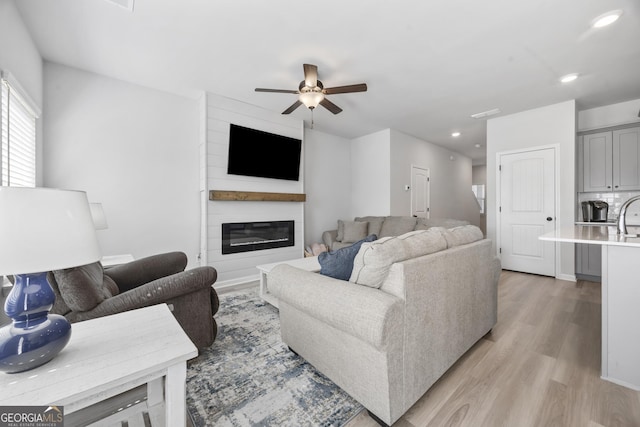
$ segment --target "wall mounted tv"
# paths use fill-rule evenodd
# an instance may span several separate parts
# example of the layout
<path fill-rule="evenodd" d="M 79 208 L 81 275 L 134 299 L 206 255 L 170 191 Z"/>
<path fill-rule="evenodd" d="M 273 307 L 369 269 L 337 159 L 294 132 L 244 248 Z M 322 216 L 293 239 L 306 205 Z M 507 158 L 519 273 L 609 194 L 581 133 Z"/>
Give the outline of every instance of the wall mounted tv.
<path fill-rule="evenodd" d="M 297 181 L 299 177 L 302 140 L 230 124 L 228 165 L 227 174 L 288 180 Z"/>

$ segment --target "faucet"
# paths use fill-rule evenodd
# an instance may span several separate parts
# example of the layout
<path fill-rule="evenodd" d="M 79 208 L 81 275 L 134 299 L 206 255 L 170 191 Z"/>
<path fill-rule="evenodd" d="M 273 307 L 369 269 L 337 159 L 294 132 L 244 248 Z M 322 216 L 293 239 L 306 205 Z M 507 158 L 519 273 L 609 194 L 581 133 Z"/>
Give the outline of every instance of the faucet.
<path fill-rule="evenodd" d="M 638 200 L 640 200 L 640 195 L 631 198 L 624 202 L 621 207 L 617 222 L 617 234 L 630 237 L 638 237 L 638 234 L 629 235 L 627 231 L 626 222 L 626 212 L 629 205 Z"/>

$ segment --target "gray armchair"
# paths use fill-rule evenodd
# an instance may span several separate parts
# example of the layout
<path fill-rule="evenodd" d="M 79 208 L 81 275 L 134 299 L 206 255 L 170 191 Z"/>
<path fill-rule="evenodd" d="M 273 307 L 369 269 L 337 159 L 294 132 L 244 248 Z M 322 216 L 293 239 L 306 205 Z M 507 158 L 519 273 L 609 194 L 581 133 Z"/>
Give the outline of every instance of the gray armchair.
<path fill-rule="evenodd" d="M 217 312 L 219 304 L 216 292 L 212 286 L 217 278 L 217 271 L 211 267 L 199 267 L 186 271 L 187 257 L 183 252 L 172 252 L 148 257 L 105 269 L 99 261 L 83 266 L 49 272 L 47 277 L 56 295 L 56 299 L 51 312 L 63 315 L 73 323 L 162 303 L 168 304 L 177 320 L 197 348 L 204 348 L 210 346 L 216 338 L 217 326 L 213 315 Z"/>

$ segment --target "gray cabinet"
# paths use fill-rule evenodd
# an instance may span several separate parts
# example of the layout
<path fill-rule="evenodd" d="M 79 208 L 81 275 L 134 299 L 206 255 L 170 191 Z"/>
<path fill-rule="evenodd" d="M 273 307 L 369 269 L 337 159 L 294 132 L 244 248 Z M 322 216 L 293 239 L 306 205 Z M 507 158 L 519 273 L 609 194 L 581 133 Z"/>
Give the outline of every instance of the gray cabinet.
<path fill-rule="evenodd" d="M 589 134 L 581 137 L 579 158 L 582 162 L 579 168 L 581 172 L 581 191 L 588 192 L 635 191 L 640 189 L 640 126 L 625 129 Z"/>
<path fill-rule="evenodd" d="M 631 128 L 613 131 L 613 181 L 614 191 L 627 191 L 640 189 L 640 127 Z"/>
<path fill-rule="evenodd" d="M 576 244 L 576 274 L 582 279 L 594 281 L 599 281 L 602 273 L 601 264 L 602 264 L 601 255 L 602 246 L 594 244 Z"/>

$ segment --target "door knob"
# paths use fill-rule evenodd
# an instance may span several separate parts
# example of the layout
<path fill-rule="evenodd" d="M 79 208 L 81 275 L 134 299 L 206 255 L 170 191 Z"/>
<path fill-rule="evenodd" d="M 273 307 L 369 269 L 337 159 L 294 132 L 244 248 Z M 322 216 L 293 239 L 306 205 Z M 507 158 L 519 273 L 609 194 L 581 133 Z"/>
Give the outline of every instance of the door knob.
<path fill-rule="evenodd" d="M 551 221 L 554 219 L 551 217 L 547 217 L 546 219 L 547 221 Z"/>

